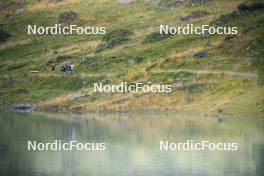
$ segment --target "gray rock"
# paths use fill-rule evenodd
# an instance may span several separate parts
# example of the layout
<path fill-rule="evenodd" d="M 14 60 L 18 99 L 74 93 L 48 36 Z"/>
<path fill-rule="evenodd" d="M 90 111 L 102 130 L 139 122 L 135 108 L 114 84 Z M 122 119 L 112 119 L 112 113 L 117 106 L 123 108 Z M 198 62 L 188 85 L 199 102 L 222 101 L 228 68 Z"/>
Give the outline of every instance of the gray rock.
<path fill-rule="evenodd" d="M 134 3 L 138 0 L 118 0 L 117 2 L 121 4 L 129 4 Z"/>
<path fill-rule="evenodd" d="M 76 96 L 72 96 L 67 99 L 70 101 L 74 101 L 78 99 L 80 97 Z"/>
<path fill-rule="evenodd" d="M 228 41 L 236 37 L 236 35 L 229 35 L 227 36 L 226 36 L 224 40 L 227 41 Z"/>
<path fill-rule="evenodd" d="M 207 54 L 207 52 L 205 51 L 197 51 L 199 52 L 195 52 L 193 56 L 198 58 L 202 58 L 206 56 Z"/>
<path fill-rule="evenodd" d="M 124 104 L 130 100 L 126 98 L 121 98 L 123 99 L 119 99 L 115 101 L 113 101 L 113 104 Z"/>
<path fill-rule="evenodd" d="M 189 3 L 189 5 L 195 6 L 200 5 L 202 5 L 208 2 L 208 0 L 190 0 Z"/>
<path fill-rule="evenodd" d="M 128 62 L 131 64 L 136 64 L 140 63 L 143 59 L 143 57 L 139 56 L 134 56 L 130 58 L 129 58 Z"/>
<path fill-rule="evenodd" d="M 59 14 L 58 18 L 58 22 L 62 22 L 71 21 L 75 19 L 76 19 L 77 15 L 77 13 L 73 11 L 67 11 L 65 12 L 64 12 L 60 14 Z"/>
<path fill-rule="evenodd" d="M 46 48 L 44 48 L 42 49 L 43 53 L 45 53 L 49 50 Z"/>
<path fill-rule="evenodd" d="M 89 64 L 89 65 L 91 68 L 95 68 L 98 64 L 98 62 L 96 61 L 91 61 Z"/>
<path fill-rule="evenodd" d="M 15 10 L 13 14 L 13 16 L 21 14 L 24 10 L 23 8 L 19 8 Z"/>
<path fill-rule="evenodd" d="M 157 2 L 157 0 L 144 0 L 144 3 L 149 4 Z"/>
<path fill-rule="evenodd" d="M 185 16 L 181 15 L 179 17 L 180 21 L 188 21 L 186 20 L 201 18 L 207 16 L 209 13 L 207 11 L 203 11 L 199 10 L 200 11 L 194 11 L 190 13 L 190 14 Z"/>
<path fill-rule="evenodd" d="M 89 93 L 83 93 L 79 96 L 82 97 L 87 97 L 93 95 Z"/>
<path fill-rule="evenodd" d="M 160 8 L 164 10 L 173 9 L 174 9 L 185 4 L 183 3 L 186 1 L 182 0 L 173 0 L 171 1 L 164 1 L 164 2 L 160 4 Z"/>
<path fill-rule="evenodd" d="M 49 0 L 49 2 L 55 4 L 62 1 L 63 0 Z"/>
<path fill-rule="evenodd" d="M 253 58 L 248 57 L 244 59 L 246 62 L 248 67 L 249 66 L 250 66 L 253 60 Z"/>
<path fill-rule="evenodd" d="M 85 80 L 86 81 L 83 81 L 82 85 L 85 86 L 89 83 L 89 82 Z"/>

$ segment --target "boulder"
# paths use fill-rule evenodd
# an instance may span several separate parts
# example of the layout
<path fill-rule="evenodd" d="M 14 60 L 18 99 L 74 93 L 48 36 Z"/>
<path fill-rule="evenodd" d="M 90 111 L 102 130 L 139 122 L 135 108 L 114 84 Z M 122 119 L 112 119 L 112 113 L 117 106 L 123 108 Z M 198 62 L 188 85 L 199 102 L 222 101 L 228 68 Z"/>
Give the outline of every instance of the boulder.
<path fill-rule="evenodd" d="M 91 96 L 93 94 L 87 93 L 83 93 L 79 96 L 83 98 L 86 97 Z"/>
<path fill-rule="evenodd" d="M 128 102 L 130 100 L 126 98 L 122 98 L 117 100 L 116 100 L 111 103 L 116 104 L 124 104 Z"/>
<path fill-rule="evenodd" d="M 207 52 L 205 51 L 197 51 L 199 52 L 195 52 L 193 55 L 194 57 L 201 58 L 205 57 L 207 54 Z"/>
<path fill-rule="evenodd" d="M 173 9 L 174 9 L 185 4 L 183 3 L 186 1 L 182 0 L 173 0 L 169 1 L 165 1 L 160 3 L 160 8 L 164 10 Z"/>
<path fill-rule="evenodd" d="M 72 20 L 76 19 L 77 15 L 77 13 L 73 11 L 68 11 L 60 13 L 57 20 L 59 21 L 57 22 L 61 22 L 74 21 Z"/>
<path fill-rule="evenodd" d="M 195 11 L 191 12 L 189 15 L 183 16 L 185 15 L 180 15 L 179 17 L 180 21 L 188 21 L 186 20 L 201 18 L 207 16 L 209 13 L 206 11 Z"/>
<path fill-rule="evenodd" d="M 144 3 L 149 4 L 157 2 L 157 0 L 144 0 Z"/>
<path fill-rule="evenodd" d="M 67 99 L 70 101 L 74 101 L 78 99 L 80 97 L 76 96 L 71 96 Z"/>
<path fill-rule="evenodd" d="M 245 58 L 244 59 L 247 64 L 247 66 L 250 66 L 254 59 L 249 57 Z"/>
<path fill-rule="evenodd" d="M 85 80 L 86 81 L 83 81 L 82 85 L 85 86 L 89 83 L 89 82 Z"/>
<path fill-rule="evenodd" d="M 143 59 L 143 57 L 139 56 L 134 56 L 130 58 L 129 58 L 128 62 L 131 64 L 136 64 L 140 63 Z"/>
<path fill-rule="evenodd" d="M 15 10 L 13 14 L 13 16 L 21 14 L 24 10 L 24 8 L 19 8 Z"/>
<path fill-rule="evenodd" d="M 138 0 L 118 0 L 117 2 L 120 4 L 130 4 L 136 2 Z"/>

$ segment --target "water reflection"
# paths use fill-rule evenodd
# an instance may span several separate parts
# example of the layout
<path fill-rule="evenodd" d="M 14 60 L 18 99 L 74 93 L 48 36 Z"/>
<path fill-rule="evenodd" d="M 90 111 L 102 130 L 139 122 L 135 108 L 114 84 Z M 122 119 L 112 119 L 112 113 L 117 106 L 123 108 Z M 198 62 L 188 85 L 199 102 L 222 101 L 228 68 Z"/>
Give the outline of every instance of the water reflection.
<path fill-rule="evenodd" d="M 63 175 L 103 175 L 105 176 L 112 175 L 116 176 L 121 175 L 145 175 L 157 176 L 164 175 L 168 176 L 173 175 L 253 175 L 263 175 L 263 170 L 262 166 L 264 162 L 264 142 L 263 138 L 264 130 L 264 122 L 262 119 L 248 118 L 239 118 L 227 120 L 220 122 L 214 119 L 193 114 L 160 114 L 156 113 L 112 114 L 87 114 L 83 115 L 65 114 L 45 114 L 41 113 L 29 114 L 23 114 L 1 111 L 0 114 L 0 175 L 6 175 L 10 176 L 17 175 L 52 175 L 56 176 Z M 54 140 L 61 140 L 65 141 L 74 140 L 81 142 L 105 142 L 107 145 L 107 150 L 102 152 L 90 151 L 26 151 L 26 140 L 36 140 L 42 142 L 50 142 Z M 212 142 L 237 142 L 239 145 L 239 151 L 179 151 L 169 152 L 159 151 L 159 140 L 167 140 L 173 142 L 179 142 L 191 139 L 196 141 L 203 140 L 208 140 Z"/>

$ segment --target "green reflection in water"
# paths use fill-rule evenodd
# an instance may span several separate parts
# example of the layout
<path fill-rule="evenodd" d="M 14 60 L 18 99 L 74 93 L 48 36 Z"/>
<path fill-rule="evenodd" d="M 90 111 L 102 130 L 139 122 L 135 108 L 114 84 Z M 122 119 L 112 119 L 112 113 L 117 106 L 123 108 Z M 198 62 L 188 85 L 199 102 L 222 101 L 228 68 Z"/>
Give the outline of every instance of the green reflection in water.
<path fill-rule="evenodd" d="M 132 175 L 156 176 L 184 175 L 188 176 L 193 175 L 264 175 L 262 167 L 264 163 L 264 123 L 263 119 L 249 118 L 239 118 L 231 119 L 220 122 L 214 119 L 193 114 L 148 113 L 112 114 L 87 114 L 83 115 L 65 114 L 52 114 L 38 113 L 28 114 L 14 113 L 6 111 L 0 111 L 0 175 L 6 175 L 10 176 L 17 175 L 50 175 L 54 176 L 65 175 L 87 175 L 96 176 L 101 175 L 105 176 Z M 167 140 L 171 142 L 183 142 L 187 140 L 193 140 L 195 141 L 206 140 L 213 142 L 237 142 L 239 146 L 239 151 L 175 151 L 165 152 L 159 150 L 159 140 Z M 40 142 L 51 142 L 55 140 L 61 140 L 65 141 L 76 140 L 79 142 L 104 142 L 108 145 L 106 151 L 27 151 L 27 140 L 36 140 Z"/>

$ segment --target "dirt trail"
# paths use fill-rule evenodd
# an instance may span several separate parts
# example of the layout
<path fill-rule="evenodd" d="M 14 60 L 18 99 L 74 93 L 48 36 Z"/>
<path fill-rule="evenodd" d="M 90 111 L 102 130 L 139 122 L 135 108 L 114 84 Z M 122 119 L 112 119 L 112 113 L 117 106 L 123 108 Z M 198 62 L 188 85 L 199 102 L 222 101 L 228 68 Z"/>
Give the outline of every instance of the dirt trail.
<path fill-rule="evenodd" d="M 218 74 L 223 74 L 231 76 L 243 77 L 248 78 L 256 78 L 258 77 L 256 73 L 252 72 L 242 72 L 226 71 L 219 71 L 215 70 L 217 71 L 211 70 L 202 70 L 186 69 L 173 69 L 169 70 L 161 70 L 156 72 L 156 73 L 160 73 L 164 72 L 173 73 L 185 72 L 197 74 L 215 74 L 220 75 Z"/>
<path fill-rule="evenodd" d="M 174 73 L 185 72 L 197 74 L 212 74 L 219 75 L 223 74 L 226 75 L 239 77 L 246 78 L 257 78 L 258 76 L 256 73 L 252 72 L 240 72 L 230 71 L 204 70 L 185 69 L 171 69 L 169 70 L 162 70 L 152 71 L 152 73 Z M 65 76 L 65 77 L 69 76 L 73 77 L 78 76 L 81 78 L 94 77 L 113 77 L 117 76 L 117 74 L 109 73 L 98 73 L 94 74 L 82 73 L 75 73 L 71 75 L 68 75 L 66 74 L 62 76 Z M 38 73 L 36 74 L 32 74 L 29 76 L 51 77 L 54 76 L 61 76 L 63 75 L 56 73 Z"/>

